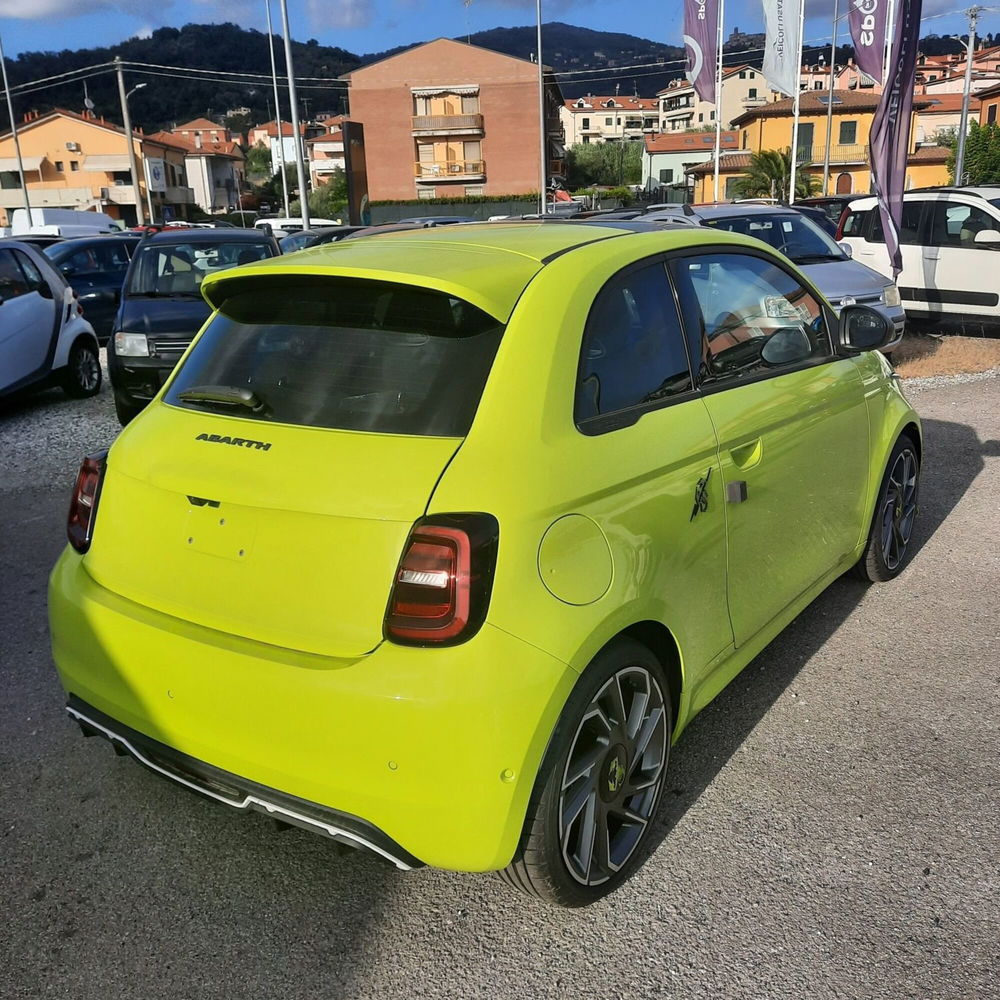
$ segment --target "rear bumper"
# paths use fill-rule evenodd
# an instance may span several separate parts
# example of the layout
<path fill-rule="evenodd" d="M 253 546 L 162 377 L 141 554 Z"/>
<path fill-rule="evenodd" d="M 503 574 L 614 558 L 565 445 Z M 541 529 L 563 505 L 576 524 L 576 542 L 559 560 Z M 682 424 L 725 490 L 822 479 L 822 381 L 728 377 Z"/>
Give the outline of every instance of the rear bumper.
<path fill-rule="evenodd" d="M 66 708 L 68 715 L 79 723 L 84 736 L 100 736 L 108 740 L 118 753 L 125 752 L 150 770 L 204 796 L 242 811 L 253 810 L 262 812 L 284 822 L 324 835 L 354 848 L 365 849 L 384 857 L 402 870 L 411 870 L 423 864 L 381 831 L 363 820 L 256 783 L 196 759 L 149 738 L 99 711 L 71 694 Z"/>
<path fill-rule="evenodd" d="M 488 624 L 468 643 L 445 649 L 420 649 L 383 643 L 366 656 L 348 660 L 291 651 L 208 629 L 150 610 L 98 586 L 85 570 L 84 559 L 67 547 L 52 573 L 48 594 L 53 656 L 71 707 L 84 703 L 101 716 L 95 720 L 113 735 L 138 734 L 134 749 L 153 744 L 182 755 L 191 767 L 216 769 L 238 791 L 245 786 L 259 789 L 260 807 L 281 806 L 283 796 L 357 820 L 395 845 L 383 851 L 394 859 L 472 872 L 504 867 L 514 853 L 541 757 L 576 676 L 564 663 Z"/>

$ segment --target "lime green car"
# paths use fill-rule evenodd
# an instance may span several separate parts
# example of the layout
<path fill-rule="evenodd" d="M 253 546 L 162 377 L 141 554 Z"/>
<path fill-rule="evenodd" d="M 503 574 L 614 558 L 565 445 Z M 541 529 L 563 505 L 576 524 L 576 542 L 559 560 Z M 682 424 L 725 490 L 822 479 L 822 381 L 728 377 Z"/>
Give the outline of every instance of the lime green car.
<path fill-rule="evenodd" d="M 211 276 L 202 286 L 214 313 L 152 405 L 102 454 L 85 459 L 72 499 L 68 546 L 50 577 L 52 649 L 73 719 L 156 772 L 233 808 L 258 811 L 379 854 L 403 870 L 425 865 L 468 871 L 499 870 L 513 886 L 564 905 L 585 905 L 619 886 L 638 865 L 662 797 L 670 747 L 694 716 L 833 579 L 853 567 L 869 580 L 888 580 L 903 567 L 917 509 L 921 427 L 878 347 L 894 335 L 878 312 L 846 306 L 839 317 L 793 266 L 757 240 L 689 227 L 642 233 L 568 223 L 444 227 L 338 243 Z"/>

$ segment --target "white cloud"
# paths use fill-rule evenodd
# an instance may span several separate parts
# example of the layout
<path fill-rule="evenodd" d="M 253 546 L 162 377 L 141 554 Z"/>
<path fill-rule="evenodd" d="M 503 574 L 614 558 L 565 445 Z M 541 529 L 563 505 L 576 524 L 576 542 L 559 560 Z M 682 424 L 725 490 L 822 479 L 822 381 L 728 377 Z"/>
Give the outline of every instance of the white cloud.
<path fill-rule="evenodd" d="M 146 17 L 154 15 L 162 16 L 164 9 L 171 6 L 172 0 L 161 2 L 157 0 L 78 0 L 34 0 L 30 3 L 26 3 L 22 0 L 0 0 L 0 16 L 23 20 L 41 20 L 53 18 L 73 18 L 103 12 L 115 12 L 131 15 L 139 14 Z"/>
<path fill-rule="evenodd" d="M 136 30 L 135 37 L 142 39 L 147 39 L 151 38 L 154 28 L 149 25 L 145 25 Z"/>
<path fill-rule="evenodd" d="M 374 13 L 374 0 L 308 0 L 307 5 L 311 24 L 317 30 L 327 28 L 348 30 L 367 27 L 372 21 Z"/>

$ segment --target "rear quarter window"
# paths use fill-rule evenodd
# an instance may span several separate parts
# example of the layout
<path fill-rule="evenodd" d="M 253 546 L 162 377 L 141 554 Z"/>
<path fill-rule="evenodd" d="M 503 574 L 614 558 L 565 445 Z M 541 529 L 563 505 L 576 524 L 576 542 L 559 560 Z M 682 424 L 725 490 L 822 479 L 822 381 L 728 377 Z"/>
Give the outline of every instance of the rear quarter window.
<path fill-rule="evenodd" d="M 177 406 L 215 412 L 230 412 L 245 418 L 323 428 L 430 436 L 464 436 L 470 427 L 504 330 L 500 321 L 460 298 L 425 288 L 363 279 L 290 277 L 258 280 L 227 298 L 192 349 L 168 391 L 165 401 Z M 204 386 L 250 389 L 260 401 L 260 410 L 182 398 L 184 393 Z"/>

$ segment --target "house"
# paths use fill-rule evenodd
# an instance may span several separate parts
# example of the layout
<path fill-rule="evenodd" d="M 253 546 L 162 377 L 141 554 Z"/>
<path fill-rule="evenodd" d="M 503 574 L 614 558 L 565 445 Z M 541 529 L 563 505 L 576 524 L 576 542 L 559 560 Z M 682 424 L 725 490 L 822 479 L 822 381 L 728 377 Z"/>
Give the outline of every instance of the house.
<path fill-rule="evenodd" d="M 681 79 L 673 81 L 657 95 L 660 105 L 660 131 L 665 133 L 697 129 L 715 128 L 716 107 L 713 103 L 700 100 L 691 83 Z M 733 120 L 748 109 L 761 106 L 777 99 L 778 94 L 770 88 L 759 69 L 746 65 L 724 69 L 721 92 L 722 124 L 724 129 L 730 128 Z"/>
<path fill-rule="evenodd" d="M 879 100 L 878 94 L 845 90 L 833 92 L 832 137 L 829 152 L 829 193 L 868 193 L 871 186 L 868 146 L 869 133 Z M 731 197 L 735 180 L 749 168 L 751 154 L 764 150 L 783 150 L 791 148 L 793 129 L 793 98 L 789 98 L 746 112 L 733 122 L 739 132 L 741 156 L 726 158 L 720 172 L 725 179 L 726 197 Z M 806 173 L 822 178 L 826 158 L 825 137 L 830 94 L 821 90 L 801 93 L 797 162 Z M 907 187 L 920 187 L 948 183 L 947 161 L 949 149 L 934 145 L 917 146 L 915 118 L 930 105 L 925 97 L 914 100 L 907 177 Z M 688 170 L 694 180 L 696 201 L 710 201 L 713 196 L 713 163 L 706 162 Z"/>
<path fill-rule="evenodd" d="M 183 149 L 187 176 L 197 205 L 206 213 L 226 212 L 239 204 L 240 196 L 245 186 L 244 175 L 244 156 L 241 146 L 233 140 L 230 130 L 206 119 L 196 119 L 182 125 L 175 125 L 171 130 L 154 133 L 150 138 L 157 141 L 171 142 Z"/>
<path fill-rule="evenodd" d="M 997 124 L 1000 117 L 1000 83 L 989 88 L 979 91 L 977 95 L 980 103 L 979 119 L 980 125 L 990 125 Z"/>
<path fill-rule="evenodd" d="M 559 111 L 565 133 L 567 146 L 599 142 L 641 139 L 644 135 L 659 131 L 659 102 L 656 98 L 588 96 L 564 101 Z"/>
<path fill-rule="evenodd" d="M 924 105 L 915 117 L 915 129 L 914 138 L 919 143 L 923 143 L 936 141 L 939 133 L 956 135 L 960 126 L 963 94 L 959 93 L 944 93 L 924 96 L 921 101 Z M 978 96 L 969 95 L 969 121 L 979 119 L 981 101 Z"/>
<path fill-rule="evenodd" d="M 351 118 L 364 126 L 369 194 L 372 199 L 426 199 L 454 195 L 506 195 L 538 192 L 541 179 L 564 173 L 564 135 L 558 112 L 565 102 L 552 72 L 544 70 L 545 120 L 545 164 L 540 163 L 542 143 L 539 109 L 538 66 L 533 62 L 444 38 L 422 44 L 356 70 L 344 77 L 349 82 Z"/>
<path fill-rule="evenodd" d="M 689 201 L 689 179 L 685 173 L 687 169 L 700 163 L 714 159 L 715 132 L 690 133 L 649 135 L 645 137 L 642 158 L 642 184 L 647 191 L 658 192 L 661 200 Z M 735 131 L 725 131 L 721 133 L 720 151 L 726 155 L 739 149 L 739 133 Z"/>
<path fill-rule="evenodd" d="M 32 207 L 57 207 L 104 212 L 132 227 L 152 208 L 155 217 L 186 218 L 195 201 L 193 191 L 187 184 L 185 150 L 172 139 L 133 132 L 132 143 L 138 171 L 138 190 L 133 187 L 126 134 L 122 127 L 90 112 L 78 113 L 58 108 L 46 113 L 29 112 L 17 129 L 28 192 Z M 0 213 L 6 218 L 11 210 L 24 205 L 12 133 L 0 134 Z"/>
<path fill-rule="evenodd" d="M 310 181 L 313 188 L 326 184 L 336 170 L 344 170 L 346 161 L 345 157 L 344 136 L 342 129 L 334 126 L 333 130 L 306 140 L 306 145 L 309 151 Z M 344 116 L 337 116 L 337 124 L 342 126 Z"/>

